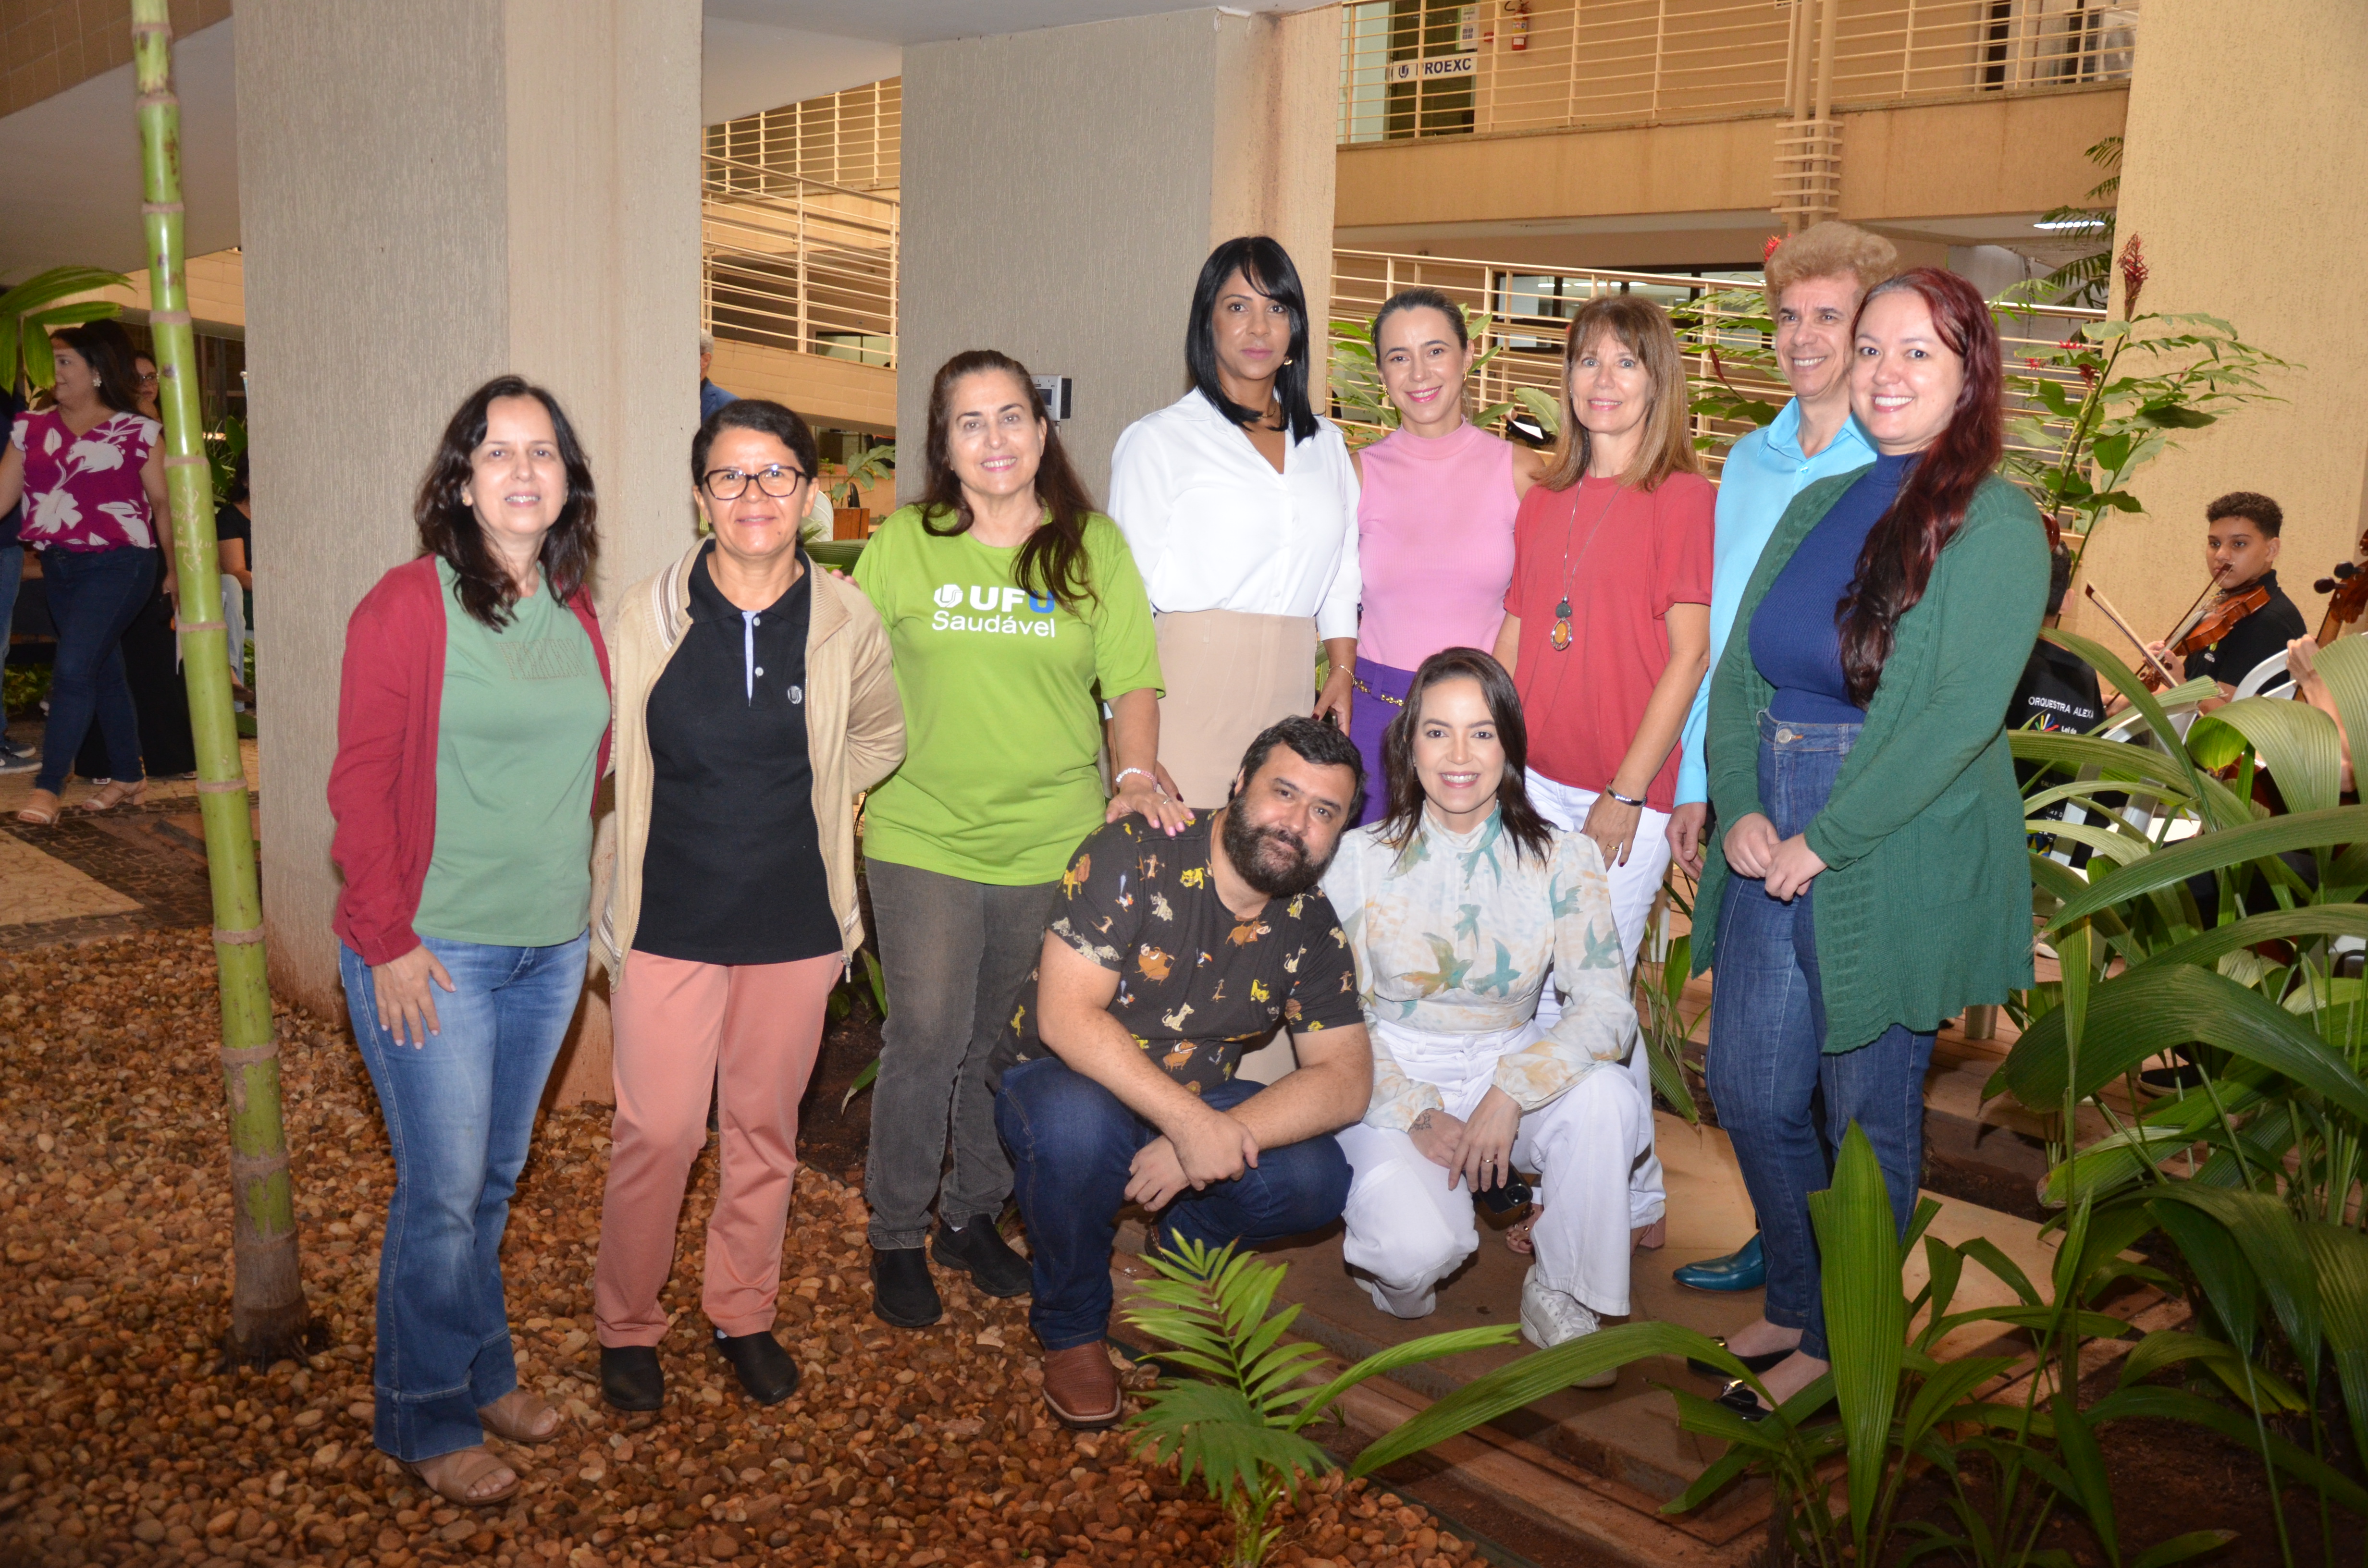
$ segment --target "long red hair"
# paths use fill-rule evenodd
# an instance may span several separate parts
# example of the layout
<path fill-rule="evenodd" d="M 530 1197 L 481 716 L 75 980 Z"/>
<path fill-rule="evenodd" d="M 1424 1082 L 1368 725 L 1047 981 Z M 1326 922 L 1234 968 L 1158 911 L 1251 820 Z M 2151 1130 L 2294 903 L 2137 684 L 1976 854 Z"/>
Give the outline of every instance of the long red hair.
<path fill-rule="evenodd" d="M 2001 346 L 1987 303 L 1974 285 L 1955 274 L 1928 267 L 1904 272 L 1870 290 L 1860 305 L 1859 320 L 1878 297 L 1910 290 L 1926 303 L 1940 337 L 1963 361 L 1964 380 L 1949 424 L 1917 458 L 1892 505 L 1869 531 L 1851 581 L 1836 609 L 1843 669 L 1850 701 L 1863 708 L 1871 699 L 1894 645 L 1896 622 L 1922 598 L 1939 555 L 1958 531 L 1975 492 L 1999 464 L 2003 449 Z"/>

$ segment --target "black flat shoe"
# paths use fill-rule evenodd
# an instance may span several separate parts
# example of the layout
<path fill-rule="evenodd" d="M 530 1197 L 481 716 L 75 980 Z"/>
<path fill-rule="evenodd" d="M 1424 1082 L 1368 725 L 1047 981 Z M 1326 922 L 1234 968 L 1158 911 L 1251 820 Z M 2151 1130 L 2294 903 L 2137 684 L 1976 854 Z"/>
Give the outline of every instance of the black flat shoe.
<path fill-rule="evenodd" d="M 992 1298 L 1008 1299 L 1028 1296 L 1032 1289 L 1032 1266 L 1003 1240 L 992 1217 L 974 1217 L 966 1227 L 956 1229 L 939 1223 L 929 1251 L 938 1266 L 969 1272 L 977 1289 Z"/>
<path fill-rule="evenodd" d="M 601 1380 L 604 1401 L 613 1408 L 635 1413 L 661 1410 L 665 1402 L 664 1376 L 655 1346 L 600 1347 Z"/>
<path fill-rule="evenodd" d="M 1740 1379 L 1730 1380 L 1713 1402 L 1734 1412 L 1746 1421 L 1756 1423 L 1765 1420 L 1774 1413 L 1760 1401 L 1750 1386 Z"/>
<path fill-rule="evenodd" d="M 768 1406 L 789 1399 L 799 1387 L 800 1374 L 795 1361 L 768 1330 L 731 1337 L 716 1330 L 712 1343 L 732 1368 L 745 1392 L 756 1402 Z"/>
<path fill-rule="evenodd" d="M 916 1329 L 936 1324 L 942 1316 L 942 1302 L 932 1279 L 923 1247 L 872 1250 L 871 1267 L 875 1316 L 894 1326 Z"/>
<path fill-rule="evenodd" d="M 1713 1342 L 1726 1349 L 1747 1369 L 1755 1374 L 1765 1373 L 1794 1353 L 1790 1348 L 1755 1355 L 1746 1355 L 1733 1351 L 1725 1337 L 1718 1337 Z M 1688 1358 L 1687 1368 L 1698 1375 L 1731 1381 L 1732 1374 L 1702 1359 Z"/>

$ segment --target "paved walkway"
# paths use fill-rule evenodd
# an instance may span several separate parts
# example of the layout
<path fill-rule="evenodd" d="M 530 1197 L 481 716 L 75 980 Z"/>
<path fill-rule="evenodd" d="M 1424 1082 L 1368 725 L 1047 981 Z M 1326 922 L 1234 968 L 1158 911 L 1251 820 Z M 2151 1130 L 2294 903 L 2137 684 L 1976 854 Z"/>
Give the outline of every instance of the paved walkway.
<path fill-rule="evenodd" d="M 34 769 L 0 774 L 0 952 L 211 922 L 211 903 L 195 780 L 153 779 L 142 805 L 98 815 L 74 810 L 95 791 L 87 782 L 70 780 L 63 798 L 67 812 L 53 827 L 38 827 L 16 822 L 15 813 L 33 791 Z M 260 788 L 256 742 L 241 742 L 249 790 Z M 19 723 L 9 731 L 17 741 L 39 744 L 39 725 Z"/>

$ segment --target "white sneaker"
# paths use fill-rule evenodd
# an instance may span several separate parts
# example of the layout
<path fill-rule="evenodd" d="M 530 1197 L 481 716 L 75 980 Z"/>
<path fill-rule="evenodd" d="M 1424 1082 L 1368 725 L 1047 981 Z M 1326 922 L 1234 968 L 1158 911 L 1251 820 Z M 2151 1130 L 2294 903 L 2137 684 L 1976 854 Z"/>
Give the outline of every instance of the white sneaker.
<path fill-rule="evenodd" d="M 1360 1280 L 1378 1309 L 1388 1315 L 1402 1319 L 1419 1319 L 1432 1314 L 1436 1309 L 1436 1290 L 1427 1290 L 1417 1292 L 1394 1290 L 1370 1276 L 1360 1276 Z"/>
<path fill-rule="evenodd" d="M 1549 1348 L 1596 1332 L 1602 1326 L 1599 1315 L 1570 1294 L 1543 1286 L 1533 1265 L 1524 1281 L 1520 1322 L 1523 1337 L 1539 1348 Z M 1576 1381 L 1573 1386 L 1584 1389 L 1608 1389 L 1617 1382 L 1617 1369 L 1609 1369 Z"/>

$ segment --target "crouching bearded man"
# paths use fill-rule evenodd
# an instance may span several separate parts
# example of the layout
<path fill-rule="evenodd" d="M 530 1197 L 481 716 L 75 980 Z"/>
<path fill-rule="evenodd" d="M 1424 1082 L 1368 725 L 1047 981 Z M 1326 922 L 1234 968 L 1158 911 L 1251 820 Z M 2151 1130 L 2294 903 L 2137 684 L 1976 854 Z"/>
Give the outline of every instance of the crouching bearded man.
<path fill-rule="evenodd" d="M 1043 1395 L 1053 1415 L 1072 1428 L 1108 1427 L 1122 1414 L 1121 1389 L 1103 1342 L 1113 1300 L 1110 1263 L 1120 1207 L 1131 1201 L 1159 1216 L 1153 1244 L 1256 1244 L 1326 1227 L 1341 1216 L 1352 1173 L 1332 1132 L 1359 1119 L 1372 1096 L 1372 1067 L 1351 952 L 1330 903 L 1315 890 L 1358 807 L 1362 763 L 1354 743 L 1333 727 L 1292 716 L 1260 733 L 1245 756 L 1226 806 L 1170 838 L 1132 814 L 1096 831 L 1074 855 L 1032 982 L 1004 1038 L 996 1122 L 1015 1164 L 1015 1190 L 1032 1254 L 1031 1324 L 1044 1349 Z M 1269 1086 L 1235 1075 L 1236 1065 L 1280 1026 L 1290 1029 L 1299 1065 Z"/>

